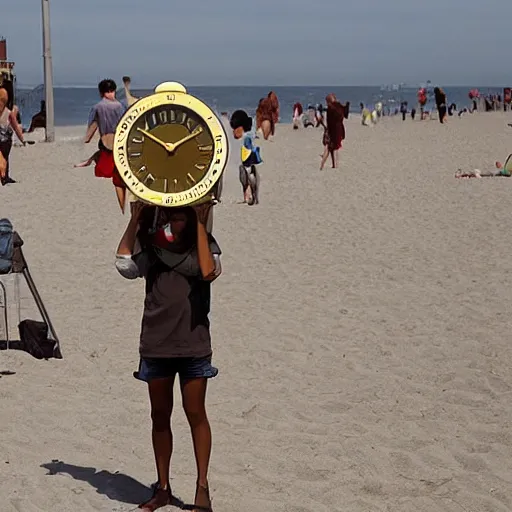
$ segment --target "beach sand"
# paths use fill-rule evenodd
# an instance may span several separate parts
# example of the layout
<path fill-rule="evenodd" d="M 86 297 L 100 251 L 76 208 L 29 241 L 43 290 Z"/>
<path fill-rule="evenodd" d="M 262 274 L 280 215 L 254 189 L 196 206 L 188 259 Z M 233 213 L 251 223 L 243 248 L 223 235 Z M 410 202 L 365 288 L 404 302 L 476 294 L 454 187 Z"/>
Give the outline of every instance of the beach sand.
<path fill-rule="evenodd" d="M 512 293 L 510 218 L 512 179 L 454 179 L 456 169 L 491 168 L 512 150 L 510 116 L 480 114 L 440 123 L 386 119 L 374 128 L 361 127 L 358 115 L 349 120 L 340 169 L 319 171 L 322 134 L 316 129 L 293 131 L 289 125 L 279 125 L 275 142 L 262 142 L 260 206 L 242 206 L 237 172 L 226 173 L 223 202 L 216 207 L 214 232 L 222 248 L 224 274 L 213 286 L 212 325 L 214 361 L 221 374 L 209 386 L 208 406 L 214 437 L 210 479 L 215 511 L 274 512 L 503 512 L 512 510 L 512 356 L 510 308 Z M 146 386 L 131 376 L 138 363 L 138 340 L 145 284 L 125 280 L 114 270 L 114 252 L 128 218 L 120 214 L 110 182 L 93 178 L 93 167 L 73 170 L 72 165 L 92 155 L 96 146 L 82 144 L 83 127 L 57 129 L 58 142 L 13 149 L 11 174 L 20 183 L 0 189 L 0 217 L 10 217 L 25 241 L 24 253 L 62 344 L 63 360 L 39 361 L 16 351 L 0 352 L 0 371 L 17 372 L 0 378 L 0 491 L 2 512 L 128 511 L 147 498 L 155 477 Z M 173 492 L 186 503 L 193 502 L 196 468 L 188 429 L 177 389 L 174 421 Z"/>

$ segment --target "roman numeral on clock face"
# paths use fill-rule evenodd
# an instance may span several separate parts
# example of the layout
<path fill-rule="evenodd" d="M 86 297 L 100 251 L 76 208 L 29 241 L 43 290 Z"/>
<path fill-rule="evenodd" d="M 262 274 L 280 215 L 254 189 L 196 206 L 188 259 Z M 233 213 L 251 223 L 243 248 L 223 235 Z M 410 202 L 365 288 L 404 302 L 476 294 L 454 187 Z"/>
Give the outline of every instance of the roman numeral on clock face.
<path fill-rule="evenodd" d="M 213 155 L 212 152 L 200 152 L 200 154 L 196 164 L 202 166 L 203 168 L 207 167 L 210 163 L 212 159 Z"/>
<path fill-rule="evenodd" d="M 169 123 L 168 118 L 168 111 L 166 110 L 161 110 L 158 115 L 160 123 L 165 124 Z"/>
<path fill-rule="evenodd" d="M 150 130 L 156 127 L 159 123 L 158 116 L 157 118 L 157 113 L 153 111 L 151 111 L 146 114 L 145 118 L 146 124 L 146 130 Z"/>
<path fill-rule="evenodd" d="M 152 183 L 153 183 L 156 181 L 154 177 L 151 173 L 147 173 L 149 174 L 144 178 L 143 182 L 146 186 L 150 187 Z"/>
<path fill-rule="evenodd" d="M 147 176 L 145 176 L 146 174 L 147 172 L 149 176 L 147 167 L 144 165 L 139 168 L 139 169 L 136 173 L 138 177 L 139 180 L 144 181 L 144 180 Z M 145 177 L 143 178 L 142 178 L 143 176 Z"/>
<path fill-rule="evenodd" d="M 186 126 L 190 132 L 192 132 L 198 127 L 198 123 L 193 119 L 191 118 L 187 118 L 186 122 Z"/>

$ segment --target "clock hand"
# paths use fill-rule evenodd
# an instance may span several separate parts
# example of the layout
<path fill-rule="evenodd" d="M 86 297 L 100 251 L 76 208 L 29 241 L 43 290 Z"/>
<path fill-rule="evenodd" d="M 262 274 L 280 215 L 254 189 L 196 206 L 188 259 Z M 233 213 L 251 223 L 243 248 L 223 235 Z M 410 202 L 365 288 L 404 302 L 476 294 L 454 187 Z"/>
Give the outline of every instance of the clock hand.
<path fill-rule="evenodd" d="M 192 133 L 180 140 L 174 143 L 167 143 L 161 140 L 153 135 L 149 132 L 140 128 L 136 129 L 143 134 L 151 140 L 165 148 L 170 154 L 175 151 L 177 147 L 194 138 L 201 134 L 203 130 L 201 126 Z"/>
<path fill-rule="evenodd" d="M 168 146 L 168 150 L 172 152 L 174 151 L 180 146 L 186 142 L 196 137 L 201 134 L 203 130 L 202 127 L 200 127 L 187 136 L 180 140 L 174 143 L 166 145 Z"/>
<path fill-rule="evenodd" d="M 137 128 L 138 131 L 154 142 L 160 145 L 169 151 L 173 151 L 168 147 L 169 145 L 156 137 L 149 132 L 143 129 L 139 128 Z"/>

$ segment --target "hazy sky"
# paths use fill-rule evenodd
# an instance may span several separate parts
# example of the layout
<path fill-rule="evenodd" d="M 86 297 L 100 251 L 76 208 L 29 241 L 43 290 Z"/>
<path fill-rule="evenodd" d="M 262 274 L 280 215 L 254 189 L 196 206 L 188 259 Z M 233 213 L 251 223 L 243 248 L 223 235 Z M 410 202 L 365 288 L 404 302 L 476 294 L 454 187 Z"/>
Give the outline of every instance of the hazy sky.
<path fill-rule="evenodd" d="M 50 0 L 55 84 L 95 85 L 101 77 L 112 77 L 119 81 L 122 75 L 132 75 L 135 87 L 152 86 L 157 82 L 172 79 L 191 85 L 375 85 L 408 82 L 414 84 L 428 80 L 445 85 L 511 85 L 510 64 L 510 22 L 512 15 L 512 0 L 299 0 L 119 0 Z M 0 0 L 0 35 L 7 37 L 9 57 L 15 61 L 19 84 L 35 85 L 42 82 L 41 0 Z"/>

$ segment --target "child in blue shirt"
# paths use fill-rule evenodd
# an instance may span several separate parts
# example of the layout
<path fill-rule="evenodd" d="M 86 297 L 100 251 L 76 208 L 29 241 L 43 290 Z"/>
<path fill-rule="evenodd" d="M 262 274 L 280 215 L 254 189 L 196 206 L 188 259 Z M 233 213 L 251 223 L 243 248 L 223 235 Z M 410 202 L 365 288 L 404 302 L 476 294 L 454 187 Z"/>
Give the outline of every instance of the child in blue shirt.
<path fill-rule="evenodd" d="M 237 110 L 231 116 L 230 123 L 235 139 L 242 139 L 241 152 L 241 164 L 239 167 L 239 176 L 243 191 L 244 197 L 244 201 L 249 205 L 259 204 L 258 190 L 259 188 L 259 176 L 256 166 L 262 163 L 259 147 L 253 144 L 252 123 L 252 119 L 244 110 Z"/>

